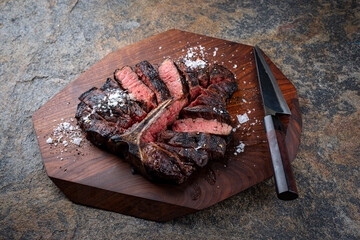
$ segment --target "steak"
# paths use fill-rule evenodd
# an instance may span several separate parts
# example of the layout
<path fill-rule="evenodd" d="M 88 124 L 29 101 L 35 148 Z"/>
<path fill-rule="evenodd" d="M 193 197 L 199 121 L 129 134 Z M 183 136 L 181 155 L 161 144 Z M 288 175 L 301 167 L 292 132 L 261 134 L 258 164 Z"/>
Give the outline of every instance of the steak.
<path fill-rule="evenodd" d="M 114 72 L 114 77 L 119 83 L 122 87 L 122 88 L 127 90 L 136 101 L 140 102 L 145 111 L 148 112 L 157 106 L 156 102 L 156 98 L 154 92 L 148 87 L 139 79 L 137 75 L 129 66 L 125 66 L 124 68 L 118 69 Z"/>
<path fill-rule="evenodd" d="M 215 64 L 210 68 L 209 72 L 210 84 L 212 84 L 226 81 L 233 82 L 235 81 L 235 78 L 233 73 L 229 70 L 223 66 L 216 64 Z"/>
<path fill-rule="evenodd" d="M 222 101 L 226 101 L 226 99 L 230 98 L 237 89 L 238 88 L 238 84 L 234 82 L 224 81 L 222 82 L 220 82 L 212 84 L 207 88 L 209 91 L 217 94 L 224 100 Z"/>
<path fill-rule="evenodd" d="M 201 91 L 201 87 L 199 84 L 198 76 L 198 72 L 196 69 L 188 67 L 183 63 L 180 64 L 180 69 L 181 69 L 187 83 L 189 87 L 189 91 L 190 99 L 191 101 L 195 99 L 200 93 Z"/>
<path fill-rule="evenodd" d="M 212 97 L 204 93 L 203 94 L 203 90 L 202 90 L 202 94 L 198 96 L 195 100 L 188 105 L 190 107 L 196 106 L 199 105 L 205 105 L 215 107 L 220 107 L 225 108 L 226 104 L 222 100 L 220 96 L 216 94 L 216 97 Z"/>
<path fill-rule="evenodd" d="M 89 107 L 89 106 L 82 102 L 79 102 L 77 112 L 75 116 L 81 129 L 83 129 L 85 133 L 87 139 L 91 141 L 95 145 L 102 148 L 105 147 L 107 142 L 110 137 L 117 134 L 121 134 L 124 130 L 117 127 L 115 123 L 105 121 L 102 117 Z"/>
<path fill-rule="evenodd" d="M 157 103 L 159 104 L 165 100 L 171 97 L 169 90 L 163 81 L 160 79 L 159 74 L 155 68 L 147 61 L 146 60 L 136 64 L 136 68 L 135 72 L 139 77 L 156 95 Z"/>
<path fill-rule="evenodd" d="M 173 123 L 172 128 L 173 131 L 184 132 L 196 132 L 194 133 L 200 132 L 213 134 L 220 135 L 228 135 L 232 132 L 232 127 L 229 125 L 225 123 L 220 122 L 215 119 L 216 120 L 207 120 L 203 118 L 198 118 L 194 119 L 190 118 L 185 118 L 187 119 L 182 119 L 178 120 Z"/>
<path fill-rule="evenodd" d="M 188 88 L 187 84 L 184 79 L 180 74 L 177 67 L 172 60 L 168 59 L 167 59 L 160 65 L 159 69 L 159 73 L 160 77 L 164 82 L 168 88 L 172 97 L 176 98 L 174 99 L 179 99 L 187 96 L 188 92 Z"/>
<path fill-rule="evenodd" d="M 147 172 L 150 176 L 155 179 L 166 180 L 175 182 L 179 184 L 184 182 L 196 169 L 193 164 L 188 162 L 182 161 L 176 153 L 172 153 L 159 146 L 154 143 L 149 143 L 146 147 L 142 149 L 143 156 L 144 162 L 143 160 L 144 167 Z"/>
<path fill-rule="evenodd" d="M 158 137 L 158 141 L 166 143 L 171 146 L 183 148 L 195 149 L 197 151 L 206 151 L 209 155 L 209 159 L 217 159 L 223 157 L 225 153 L 226 149 L 226 141 L 222 137 L 214 135 L 201 132 L 200 133 L 188 132 L 174 132 L 167 130 L 169 131 L 164 131 L 160 133 Z"/>
<path fill-rule="evenodd" d="M 224 107 L 220 106 L 199 105 L 196 106 L 183 108 L 181 112 L 181 117 L 184 118 L 201 118 L 209 120 L 216 119 L 217 121 L 226 123 L 230 124 L 231 122 L 230 116 L 226 109 Z"/>
<path fill-rule="evenodd" d="M 198 79 L 199 83 L 203 88 L 207 88 L 208 87 L 210 78 L 209 73 L 209 68 L 207 67 L 203 68 L 200 68 L 198 71 Z"/>
<path fill-rule="evenodd" d="M 201 69 L 191 69 L 182 64 L 180 66 L 181 72 L 172 60 L 166 59 L 157 70 L 147 60 L 136 64 L 135 73 L 129 65 L 114 71 L 114 79 L 108 78 L 101 88 L 94 87 L 83 93 L 79 98 L 80 102 L 75 116 L 81 129 L 85 132 L 86 138 L 95 145 L 116 155 L 127 161 L 139 172 L 150 180 L 170 182 L 180 184 L 186 181 L 194 172 L 203 167 L 210 161 L 223 158 L 225 154 L 227 144 L 230 139 L 232 130 L 230 116 L 226 109 L 226 101 L 238 88 L 233 74 L 225 68 L 217 64 Z"/>
<path fill-rule="evenodd" d="M 209 154 L 204 150 L 200 149 L 188 148 L 171 146 L 164 143 L 157 143 L 157 145 L 170 152 L 179 156 L 182 161 L 189 162 L 195 164 L 199 167 L 204 167 L 208 162 L 209 158 Z"/>

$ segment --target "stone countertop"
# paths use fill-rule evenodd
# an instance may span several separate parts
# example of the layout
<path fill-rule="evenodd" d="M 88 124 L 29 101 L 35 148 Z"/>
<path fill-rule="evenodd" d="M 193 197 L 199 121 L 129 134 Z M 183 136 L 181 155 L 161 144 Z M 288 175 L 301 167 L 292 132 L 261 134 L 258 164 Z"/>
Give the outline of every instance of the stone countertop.
<path fill-rule="evenodd" d="M 358 1 L 304 1 L 256 1 L 144 1 L 105 1 L 101 3 L 79 1 L 11 1 L 0 2 L 0 97 L 1 101 L 0 172 L 0 239 L 174 239 L 360 239 L 360 231 L 360 66 L 360 7 Z M 31 118 L 34 112 L 69 83 L 110 52 L 172 28 L 178 29 L 251 45 L 258 44 L 297 88 L 303 116 L 303 130 L 300 148 L 293 167 L 300 194 L 298 201 L 282 202 L 276 198 L 273 179 L 263 182 L 205 210 L 164 223 L 158 223 L 74 204 L 65 197 L 46 175 Z"/>

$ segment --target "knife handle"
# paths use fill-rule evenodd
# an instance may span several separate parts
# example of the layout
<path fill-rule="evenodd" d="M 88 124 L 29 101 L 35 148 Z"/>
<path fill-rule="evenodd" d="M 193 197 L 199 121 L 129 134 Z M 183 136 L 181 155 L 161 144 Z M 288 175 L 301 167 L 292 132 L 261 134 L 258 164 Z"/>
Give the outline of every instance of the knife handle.
<path fill-rule="evenodd" d="M 298 192 L 296 186 L 295 179 L 292 171 L 285 141 L 285 135 L 280 121 L 277 116 L 268 115 L 264 117 L 264 121 L 265 129 L 269 145 L 274 173 L 276 187 L 277 193 L 278 198 L 282 200 L 295 200 L 298 196 Z"/>

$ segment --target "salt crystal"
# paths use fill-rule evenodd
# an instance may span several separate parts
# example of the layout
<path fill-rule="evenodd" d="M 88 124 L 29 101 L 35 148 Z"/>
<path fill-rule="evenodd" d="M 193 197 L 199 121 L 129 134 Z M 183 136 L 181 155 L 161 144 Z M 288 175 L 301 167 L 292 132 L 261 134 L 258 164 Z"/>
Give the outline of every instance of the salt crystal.
<path fill-rule="evenodd" d="M 237 68 L 237 67 L 236 63 L 233 67 L 233 68 Z"/>
<path fill-rule="evenodd" d="M 206 62 L 200 59 L 195 60 L 197 61 L 192 61 L 188 59 L 185 60 L 185 64 L 187 67 L 194 68 L 198 68 L 196 67 L 204 68 L 206 66 Z"/>
<path fill-rule="evenodd" d="M 240 143 L 237 147 L 236 145 L 236 152 L 239 153 L 244 152 L 245 146 L 245 145 L 241 140 Z"/>
<path fill-rule="evenodd" d="M 50 136 L 46 141 L 47 144 L 52 144 L 53 142 L 53 140 Z"/>
<path fill-rule="evenodd" d="M 161 50 L 162 48 L 160 45 L 159 49 Z"/>
<path fill-rule="evenodd" d="M 240 114 L 241 115 L 237 115 L 238 120 L 240 124 L 244 123 L 250 120 L 249 119 L 249 118 L 247 114 L 246 113 L 242 115 Z"/>
<path fill-rule="evenodd" d="M 63 124 L 62 122 L 62 126 L 64 130 L 68 130 L 70 126 L 70 123 L 66 122 L 64 122 Z"/>
<path fill-rule="evenodd" d="M 77 145 L 80 146 L 80 144 L 82 140 L 82 138 L 75 137 L 77 138 L 74 138 L 72 142 Z"/>

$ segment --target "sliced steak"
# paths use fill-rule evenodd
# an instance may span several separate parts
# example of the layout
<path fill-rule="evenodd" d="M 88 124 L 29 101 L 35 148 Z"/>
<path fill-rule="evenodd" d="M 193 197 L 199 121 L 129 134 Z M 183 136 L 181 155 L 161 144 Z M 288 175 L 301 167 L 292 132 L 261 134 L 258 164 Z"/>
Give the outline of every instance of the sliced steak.
<path fill-rule="evenodd" d="M 209 84 L 210 77 L 209 76 L 209 68 L 207 67 L 203 68 L 200 68 L 198 71 L 198 79 L 199 83 L 203 88 L 207 88 Z"/>
<path fill-rule="evenodd" d="M 176 154 L 180 156 L 180 158 L 186 162 L 191 162 L 195 164 L 199 167 L 203 167 L 207 164 L 209 160 L 209 156 L 207 152 L 207 151 L 200 149 L 188 148 L 171 146 L 167 144 L 161 143 L 157 143 L 157 145 L 158 145 L 164 149 L 174 154 Z"/>
<path fill-rule="evenodd" d="M 156 95 L 157 103 L 159 104 L 165 100 L 170 98 L 171 97 L 170 92 L 166 85 L 165 84 L 160 78 L 159 74 L 155 68 L 147 61 L 146 60 L 136 64 L 136 68 L 135 72 L 139 77 Z"/>
<path fill-rule="evenodd" d="M 220 82 L 213 84 L 211 84 L 208 88 L 209 91 L 216 93 L 223 99 L 225 100 L 230 98 L 237 89 L 238 88 L 238 84 L 234 82 L 226 81 L 222 81 L 224 82 Z"/>
<path fill-rule="evenodd" d="M 91 109 L 93 109 L 102 117 L 106 120 L 112 122 L 117 122 L 117 118 L 121 115 L 121 111 L 115 107 L 111 106 L 108 105 L 108 98 L 106 94 L 101 90 L 94 87 L 82 94 L 78 99 L 88 105 Z"/>
<path fill-rule="evenodd" d="M 161 114 L 159 118 L 148 126 L 147 130 L 142 139 L 146 142 L 154 142 L 158 133 L 164 130 L 170 125 L 177 119 L 182 108 L 187 104 L 188 100 L 185 98 L 182 99 L 174 100 Z"/>
<path fill-rule="evenodd" d="M 211 66 L 209 71 L 210 83 L 211 84 L 217 83 L 225 81 L 234 82 L 235 80 L 234 74 L 229 70 L 223 66 L 221 65 L 215 64 Z"/>
<path fill-rule="evenodd" d="M 121 89 L 118 83 L 110 78 L 108 78 L 106 82 L 101 88 L 101 89 L 107 96 L 109 100 L 108 99 L 108 104 L 111 105 L 115 106 L 121 109 L 122 113 L 130 116 L 135 122 L 139 122 L 146 117 L 147 113 L 134 101 L 130 99 L 130 97 L 126 92 Z"/>
<path fill-rule="evenodd" d="M 179 99 L 184 97 L 187 96 L 188 92 L 188 87 L 184 79 L 180 74 L 175 64 L 172 60 L 168 59 L 167 59 L 160 65 L 159 69 L 159 73 L 160 77 L 169 89 L 170 93 L 175 99 Z"/>
<path fill-rule="evenodd" d="M 137 75 L 129 66 L 125 66 L 125 67 L 116 70 L 114 74 L 115 79 L 117 80 L 122 87 L 124 89 L 128 90 L 129 94 L 137 101 L 140 102 L 146 112 L 150 112 L 149 111 L 157 106 L 156 101 L 156 97 L 153 91 L 149 88 L 139 79 Z"/>
<path fill-rule="evenodd" d="M 115 123 L 121 128 L 127 129 L 134 124 L 138 120 L 144 117 L 144 116 L 137 118 L 133 118 L 129 115 L 130 111 L 124 112 L 123 109 L 119 108 L 119 105 L 122 105 L 128 108 L 125 104 L 127 101 L 123 94 L 126 94 L 123 92 L 117 92 L 123 90 L 115 90 L 111 94 L 109 91 L 108 95 L 101 90 L 96 88 L 92 88 L 80 96 L 79 99 L 86 104 L 95 111 L 103 118 L 107 121 Z"/>
<path fill-rule="evenodd" d="M 159 134 L 158 139 L 159 142 L 163 142 L 175 147 L 186 148 L 192 148 L 196 150 L 204 150 L 209 153 L 210 159 L 216 159 L 224 156 L 226 149 L 226 141 L 222 137 L 210 134 L 199 132 L 201 133 L 187 132 L 164 131 Z"/>
<path fill-rule="evenodd" d="M 191 102 L 188 106 L 191 107 L 199 105 L 205 105 L 214 107 L 218 107 L 225 108 L 226 104 L 224 103 L 220 97 L 219 98 L 215 98 L 203 93 L 204 94 L 199 95 L 195 100 Z"/>
<path fill-rule="evenodd" d="M 95 145 L 102 148 L 106 147 L 107 144 L 110 137 L 116 134 L 120 134 L 125 130 L 120 128 L 114 123 L 105 121 L 103 118 L 83 102 L 80 102 L 78 105 L 77 112 L 75 116 L 81 129 L 83 129 L 86 135 L 86 138 L 90 141 Z"/>
<path fill-rule="evenodd" d="M 178 155 L 164 149 L 154 143 L 149 143 L 143 148 L 141 154 L 143 158 L 143 164 L 146 171 L 149 176 L 156 179 L 166 180 L 175 182 L 179 184 L 184 182 L 196 169 L 192 163 L 182 161 L 178 156 Z"/>
<path fill-rule="evenodd" d="M 180 63 L 180 68 L 182 72 L 189 87 L 189 91 L 190 99 L 191 101 L 195 99 L 200 93 L 201 91 L 201 86 L 199 85 L 198 74 L 198 70 L 190 67 L 187 67 L 184 63 Z"/>
<path fill-rule="evenodd" d="M 197 105 L 199 106 L 187 107 L 183 108 L 180 114 L 181 118 L 194 118 L 192 119 L 199 118 L 203 118 L 209 120 L 216 119 L 217 121 L 222 122 L 229 124 L 231 123 L 231 119 L 229 114 L 225 108 L 220 106 L 216 106 L 201 105 Z"/>
<path fill-rule="evenodd" d="M 201 89 L 201 95 L 205 95 L 210 97 L 214 99 L 213 100 L 218 102 L 220 103 L 227 104 L 225 103 L 226 99 L 224 99 L 221 95 L 216 92 L 212 91 L 208 89 Z"/>
<path fill-rule="evenodd" d="M 185 119 L 182 119 L 178 120 L 173 123 L 172 128 L 173 131 L 182 132 L 196 132 L 194 133 L 200 132 L 213 134 L 220 135 L 228 135 L 232 132 L 232 127 L 226 123 L 222 123 L 216 120 L 208 120 L 201 118 L 191 119 L 193 118 L 189 118 Z"/>

